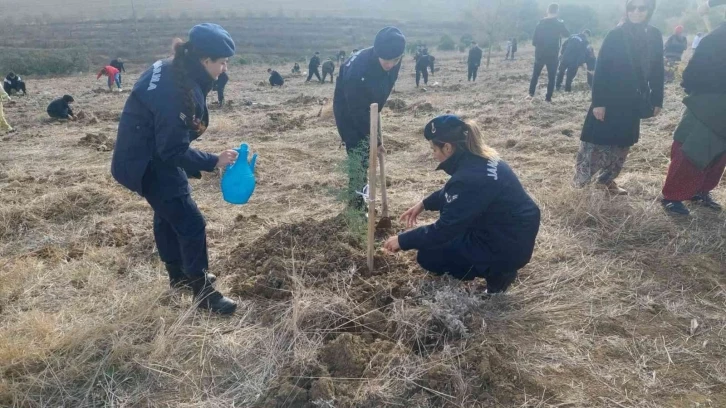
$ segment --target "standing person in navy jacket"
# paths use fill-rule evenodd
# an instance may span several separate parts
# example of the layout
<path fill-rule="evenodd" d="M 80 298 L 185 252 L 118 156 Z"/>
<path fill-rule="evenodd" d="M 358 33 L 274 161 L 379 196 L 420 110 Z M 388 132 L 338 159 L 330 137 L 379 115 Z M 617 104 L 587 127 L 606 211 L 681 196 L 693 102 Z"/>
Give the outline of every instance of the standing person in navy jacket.
<path fill-rule="evenodd" d="M 376 35 L 374 46 L 360 51 L 352 55 L 340 69 L 334 95 L 333 107 L 337 128 L 349 156 L 352 156 L 354 161 L 361 160 L 360 165 L 351 165 L 349 169 L 349 184 L 348 197 L 357 197 L 347 204 L 362 211 L 366 205 L 361 197 L 356 195 L 356 191 L 362 191 L 365 184 L 369 158 L 368 144 L 370 135 L 370 105 L 377 102 L 379 112 L 382 110 L 397 80 L 402 58 L 405 51 L 405 37 L 398 28 L 386 27 Z M 379 141 L 378 155 L 384 155 L 384 150 Z"/>
<path fill-rule="evenodd" d="M 224 104 L 225 96 L 224 97 L 225 88 L 229 80 L 228 74 L 224 71 L 218 78 L 214 84 L 214 89 L 217 91 L 218 103 L 221 108 Z"/>
<path fill-rule="evenodd" d="M 458 279 L 469 280 L 479 277 L 487 279 L 487 293 L 504 292 L 516 278 L 517 271 L 530 262 L 540 222 L 540 210 L 524 189 L 510 166 L 498 157 L 497 152 L 482 142 L 480 130 L 474 122 L 465 122 L 455 115 L 443 115 L 432 120 L 425 126 L 424 137 L 431 142 L 434 157 L 440 164 L 436 170 L 443 170 L 452 177 L 441 190 L 436 191 L 404 213 L 400 218 L 410 228 L 416 225 L 417 218 L 424 210 L 440 212 L 440 219 L 433 224 L 420 227 L 390 238 L 386 241 L 384 248 L 392 252 L 403 250 L 418 250 L 417 261 L 425 269 L 438 275 L 447 273 Z"/>
<path fill-rule="evenodd" d="M 548 79 L 546 101 L 550 103 L 554 90 L 558 64 L 558 55 L 561 45 L 561 38 L 570 36 L 569 32 L 562 21 L 558 19 L 559 7 L 558 3 L 553 3 L 548 6 L 548 15 L 538 23 L 534 33 L 532 43 L 535 47 L 535 61 L 532 78 L 530 83 L 529 96 L 534 97 L 540 75 L 544 67 L 547 67 Z"/>
<path fill-rule="evenodd" d="M 188 177 L 200 178 L 202 171 L 210 172 L 234 163 L 238 155 L 234 150 L 227 150 L 217 155 L 193 149 L 190 144 L 206 130 L 210 119 L 205 99 L 217 78 L 226 70 L 228 59 L 234 54 L 235 45 L 229 34 L 219 25 L 205 23 L 193 27 L 189 33 L 189 41 L 175 40 L 174 48 L 175 54 L 172 60 L 158 61 L 140 77 L 127 101 L 121 117 L 111 170 L 113 177 L 121 184 L 144 197 L 154 210 L 154 235 L 159 254 L 167 269 L 172 288 L 191 288 L 200 307 L 222 314 L 229 314 L 235 311 L 236 303 L 213 289 L 214 275 L 207 274 L 208 258 L 204 218 L 192 198 Z"/>
<path fill-rule="evenodd" d="M 320 83 L 324 82 L 323 81 L 320 75 L 319 68 L 321 64 L 320 58 L 319 56 L 320 52 L 315 52 L 314 56 L 310 58 L 309 65 L 309 73 L 306 82 L 309 82 L 312 78 L 314 74 Z"/>

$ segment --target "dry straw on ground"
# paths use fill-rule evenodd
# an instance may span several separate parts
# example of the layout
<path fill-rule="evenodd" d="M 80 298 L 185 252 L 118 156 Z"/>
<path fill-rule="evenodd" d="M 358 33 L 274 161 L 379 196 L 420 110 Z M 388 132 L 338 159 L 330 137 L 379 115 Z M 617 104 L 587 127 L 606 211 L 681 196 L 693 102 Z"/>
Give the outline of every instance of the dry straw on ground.
<path fill-rule="evenodd" d="M 148 204 L 115 184 L 108 170 L 118 116 L 126 95 L 93 92 L 94 78 L 37 80 L 35 87 L 49 92 L 18 99 L 5 113 L 18 132 L 2 138 L 0 173 L 0 406 L 29 407 L 53 406 L 296 407 L 719 407 L 726 406 L 725 320 L 725 216 L 695 207 L 691 218 L 674 219 L 664 215 L 657 200 L 666 169 L 672 130 L 680 117 L 680 89 L 669 84 L 664 116 L 644 123 L 641 143 L 635 147 L 620 179 L 631 196 L 611 198 L 594 189 L 573 190 L 570 185 L 579 132 L 590 100 L 582 76 L 572 94 L 556 94 L 554 104 L 544 104 L 542 88 L 534 101 L 525 100 L 532 50 L 525 50 L 516 62 L 503 61 L 500 54 L 474 85 L 466 82 L 460 55 L 436 55 L 441 68 L 425 92 L 415 89 L 410 76 L 413 64 L 407 59 L 393 98 L 405 102 L 383 112 L 392 212 L 397 215 L 447 179 L 436 171 L 420 129 L 433 115 L 450 111 L 479 121 L 487 140 L 511 164 L 542 209 L 543 221 L 535 255 L 508 295 L 481 299 L 481 282 L 466 284 L 428 276 L 413 263 L 413 254 L 376 254 L 377 273 L 366 273 L 363 248 L 348 234 L 336 193 L 347 182 L 339 169 L 345 154 L 335 130 L 329 101 L 333 87 L 290 79 L 282 90 L 255 86 L 266 79 L 260 66 L 231 80 L 226 98 L 233 103 L 212 113 L 212 124 L 197 146 L 214 152 L 248 142 L 258 154 L 258 189 L 248 206 L 234 207 L 222 202 L 216 174 L 192 183 L 195 197 L 207 219 L 212 271 L 220 276 L 219 287 L 242 302 L 236 315 L 225 319 L 195 311 L 188 294 L 170 293 L 154 248 Z M 95 112 L 93 122 L 55 123 L 43 121 L 35 111 L 72 86 L 80 108 Z M 726 203 L 726 194 L 719 188 L 715 198 Z"/>

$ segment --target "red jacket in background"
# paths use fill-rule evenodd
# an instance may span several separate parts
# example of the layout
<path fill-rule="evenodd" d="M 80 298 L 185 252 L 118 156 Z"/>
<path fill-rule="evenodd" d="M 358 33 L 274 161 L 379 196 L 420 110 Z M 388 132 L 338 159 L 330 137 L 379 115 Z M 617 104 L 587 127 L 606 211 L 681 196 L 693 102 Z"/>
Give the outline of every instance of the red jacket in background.
<path fill-rule="evenodd" d="M 104 76 L 103 72 L 104 68 L 106 71 L 106 75 L 111 79 L 115 78 L 116 74 L 119 74 L 120 72 L 119 70 L 112 66 L 108 65 L 109 66 L 106 66 L 98 73 L 97 78 L 98 80 L 103 74 Z"/>

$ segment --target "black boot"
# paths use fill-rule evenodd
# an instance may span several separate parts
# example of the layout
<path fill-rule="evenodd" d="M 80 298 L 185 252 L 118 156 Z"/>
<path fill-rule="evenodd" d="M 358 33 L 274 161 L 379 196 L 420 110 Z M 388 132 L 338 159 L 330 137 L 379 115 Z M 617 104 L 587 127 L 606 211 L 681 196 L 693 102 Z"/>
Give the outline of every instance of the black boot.
<path fill-rule="evenodd" d="M 188 277 L 184 273 L 181 265 L 172 263 L 166 263 L 165 266 L 168 273 L 170 282 L 170 288 L 175 289 L 191 290 L 190 281 Z M 208 273 L 206 276 L 210 283 L 212 284 L 216 282 L 216 276 Z"/>
<path fill-rule="evenodd" d="M 199 278 L 190 282 L 194 295 L 195 301 L 199 303 L 198 308 L 206 309 L 219 314 L 226 315 L 234 313 L 237 306 L 236 302 L 224 296 L 219 292 L 215 290 L 209 280 L 203 278 Z"/>

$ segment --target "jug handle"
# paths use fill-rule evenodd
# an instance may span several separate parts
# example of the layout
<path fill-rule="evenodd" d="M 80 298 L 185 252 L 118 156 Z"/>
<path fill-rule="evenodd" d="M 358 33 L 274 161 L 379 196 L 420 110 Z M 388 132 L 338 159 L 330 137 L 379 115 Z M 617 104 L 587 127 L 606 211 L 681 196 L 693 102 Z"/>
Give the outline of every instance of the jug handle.
<path fill-rule="evenodd" d="M 250 168 L 252 172 L 254 172 L 256 163 L 257 155 L 256 153 L 255 153 L 252 158 L 250 162 Z"/>

